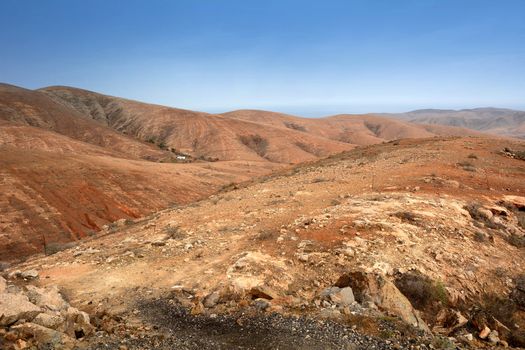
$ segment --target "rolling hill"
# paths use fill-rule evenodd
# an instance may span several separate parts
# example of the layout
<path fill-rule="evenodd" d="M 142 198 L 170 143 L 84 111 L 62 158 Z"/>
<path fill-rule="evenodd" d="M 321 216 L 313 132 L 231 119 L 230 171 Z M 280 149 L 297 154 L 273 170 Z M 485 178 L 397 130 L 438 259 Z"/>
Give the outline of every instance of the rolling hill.
<path fill-rule="evenodd" d="M 473 109 L 453 110 L 428 109 L 419 110 L 398 114 L 386 114 L 386 116 L 398 118 L 416 123 L 433 124 L 467 128 L 480 131 L 504 136 L 520 138 L 525 138 L 525 112 L 516 110 L 497 108 L 477 108 Z"/>
<path fill-rule="evenodd" d="M 472 131 L 442 126 L 418 125 L 404 121 L 369 115 L 341 115 L 318 119 L 309 119 L 265 111 L 237 111 L 216 115 L 138 102 L 70 87 L 55 87 L 33 90 L 2 84 L 0 90 L 0 173 L 2 177 L 0 207 L 2 218 L 0 222 L 0 251 L 3 259 L 14 259 L 43 251 L 46 245 L 71 241 L 94 234 L 107 224 L 120 219 L 134 219 L 173 205 L 189 203 L 206 197 L 232 182 L 244 181 L 290 164 L 311 161 L 360 146 L 385 142 L 393 139 L 431 137 L 438 135 L 477 135 Z"/>

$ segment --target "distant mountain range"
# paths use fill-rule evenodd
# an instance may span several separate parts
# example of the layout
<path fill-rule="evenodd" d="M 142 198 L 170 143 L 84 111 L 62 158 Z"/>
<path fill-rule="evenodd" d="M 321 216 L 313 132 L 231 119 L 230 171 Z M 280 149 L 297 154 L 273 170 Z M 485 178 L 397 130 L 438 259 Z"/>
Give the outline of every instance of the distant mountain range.
<path fill-rule="evenodd" d="M 459 127 L 505 136 L 520 138 L 525 138 L 525 111 L 521 111 L 501 108 L 477 108 L 473 109 L 452 110 L 430 109 L 417 110 L 405 113 L 391 114 L 381 114 L 384 116 L 397 118 L 415 123 L 428 124 L 435 124 Z"/>

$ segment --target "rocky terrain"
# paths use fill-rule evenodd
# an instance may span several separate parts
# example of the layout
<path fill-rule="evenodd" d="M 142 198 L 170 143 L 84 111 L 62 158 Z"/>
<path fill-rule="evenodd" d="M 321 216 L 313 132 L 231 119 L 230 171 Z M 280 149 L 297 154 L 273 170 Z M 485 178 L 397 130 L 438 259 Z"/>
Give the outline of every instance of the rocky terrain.
<path fill-rule="evenodd" d="M 244 181 L 296 163 L 315 160 L 363 145 L 374 144 L 401 138 L 431 137 L 437 135 L 477 135 L 464 129 L 424 126 L 374 116 L 340 116 L 318 119 L 308 119 L 261 111 L 238 111 L 217 115 L 143 103 L 68 87 L 53 87 L 31 90 L 0 83 L 0 190 L 4 195 L 0 197 L 0 262 L 11 261 L 36 253 L 57 251 L 78 240 L 99 232 L 103 226 L 119 220 L 135 219 L 159 210 L 204 198 L 230 184 Z"/>
<path fill-rule="evenodd" d="M 200 201 L 165 209 L 148 216 L 111 225 L 71 248 L 47 256 L 35 255 L 20 263 L 4 267 L 4 288 L 0 284 L 1 341 L 4 348 L 152 349 L 192 349 L 212 347 L 222 349 L 464 349 L 525 347 L 525 254 L 525 169 L 523 157 L 525 145 L 517 140 L 466 137 L 399 140 L 359 148 L 330 157 L 275 171 L 268 175 L 232 185 Z M 69 306 L 53 310 L 49 303 L 40 304 L 32 295 L 35 290 L 62 296 Z M 56 322 L 41 324 L 49 317 L 56 317 Z"/>

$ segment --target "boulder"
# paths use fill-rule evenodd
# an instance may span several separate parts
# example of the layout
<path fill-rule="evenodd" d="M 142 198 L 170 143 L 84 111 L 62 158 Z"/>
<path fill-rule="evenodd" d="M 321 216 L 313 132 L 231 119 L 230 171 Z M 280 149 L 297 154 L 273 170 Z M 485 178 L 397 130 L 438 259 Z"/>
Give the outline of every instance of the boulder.
<path fill-rule="evenodd" d="M 439 311 L 436 317 L 436 323 L 432 331 L 443 333 L 447 335 L 464 326 L 468 323 L 468 319 L 463 316 L 459 311 L 447 309 L 443 309 Z"/>
<path fill-rule="evenodd" d="M 274 299 L 278 297 L 278 293 L 271 288 L 265 285 L 259 285 L 251 288 L 248 294 L 253 298 L 251 299 L 256 299 L 260 298 L 270 300 Z"/>
<path fill-rule="evenodd" d="M 498 331 L 494 330 L 492 330 L 489 334 L 487 338 L 488 341 L 493 344 L 496 344 L 500 342 L 500 340 L 499 336 Z"/>
<path fill-rule="evenodd" d="M 355 302 L 355 298 L 353 293 L 352 288 L 348 287 L 341 288 L 337 287 L 329 287 L 324 290 L 321 294 L 321 299 L 330 301 L 340 307 L 345 307 L 350 305 Z"/>
<path fill-rule="evenodd" d="M 23 320 L 30 321 L 41 312 L 41 309 L 37 306 L 31 303 L 27 297 L 22 294 L 4 293 L 0 293 L 0 326 L 5 326 L 10 325 L 19 320 Z"/>
<path fill-rule="evenodd" d="M 7 287 L 7 283 L 5 279 L 4 278 L 0 276 L 0 293 L 4 293 Z"/>
<path fill-rule="evenodd" d="M 24 278 L 25 279 L 32 280 L 30 279 L 35 279 L 39 277 L 39 274 L 37 270 L 33 269 L 32 269 L 30 270 L 29 270 L 21 272 L 20 277 Z"/>
<path fill-rule="evenodd" d="M 47 349 L 66 350 L 73 349 L 75 345 L 74 339 L 61 332 L 44 327 L 34 323 L 25 323 L 11 327 L 11 329 L 18 332 L 21 338 L 33 338 L 38 345 L 38 349 Z"/>
<path fill-rule="evenodd" d="M 66 311 L 62 313 L 64 314 L 66 320 L 65 325 L 65 333 L 69 336 L 78 339 L 90 334 L 94 331 L 94 327 L 90 324 L 90 318 L 88 314 L 84 312 L 72 307 L 68 307 Z"/>
<path fill-rule="evenodd" d="M 503 206 L 508 207 L 514 207 L 518 209 L 525 209 L 525 197 L 521 196 L 507 195 L 506 194 L 500 202 Z"/>
<path fill-rule="evenodd" d="M 204 298 L 203 303 L 204 307 L 209 308 L 214 307 L 218 302 L 220 298 L 220 294 L 216 291 L 214 292 L 209 294 Z"/>
<path fill-rule="evenodd" d="M 55 311 L 59 311 L 67 309 L 68 304 L 63 298 L 56 286 L 50 287 L 44 289 L 34 286 L 30 285 L 26 287 L 26 294 L 31 302 L 36 305 L 40 307 Z"/>
<path fill-rule="evenodd" d="M 64 324 L 65 320 L 61 315 L 45 313 L 40 313 L 33 319 L 32 323 L 34 323 L 42 326 L 48 328 L 56 330 L 61 326 Z"/>
<path fill-rule="evenodd" d="M 254 304 L 255 308 L 261 311 L 265 311 L 266 310 L 271 306 L 270 302 L 266 299 L 260 298 L 256 299 L 255 298 Z"/>
<path fill-rule="evenodd" d="M 479 207 L 477 210 L 477 215 L 489 221 L 493 219 L 493 215 L 492 211 L 488 209 L 483 207 Z"/>
<path fill-rule="evenodd" d="M 424 321 L 420 316 L 418 311 L 414 308 L 410 302 L 398 289 L 391 281 L 387 280 L 384 276 L 367 272 L 355 271 L 344 275 L 340 277 L 336 284 L 339 288 L 351 287 L 356 301 L 361 303 L 372 302 L 380 309 L 388 313 L 396 316 L 408 323 L 426 332 L 430 332 L 430 330 Z"/>
<path fill-rule="evenodd" d="M 491 332 L 490 328 L 487 327 L 487 326 L 483 326 L 485 327 L 480 331 L 479 336 L 479 338 L 484 339 L 488 337 Z"/>

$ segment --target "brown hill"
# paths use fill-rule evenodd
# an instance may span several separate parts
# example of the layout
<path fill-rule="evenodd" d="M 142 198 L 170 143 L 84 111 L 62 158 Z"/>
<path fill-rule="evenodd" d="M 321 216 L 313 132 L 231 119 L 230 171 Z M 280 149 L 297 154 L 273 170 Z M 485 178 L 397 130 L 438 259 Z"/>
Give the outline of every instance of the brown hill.
<path fill-rule="evenodd" d="M 6 144 L 0 145 L 0 178 L 0 194 L 1 219 L 0 224 L 0 254 L 3 260 L 12 260 L 43 251 L 45 247 L 68 242 L 92 235 L 104 225 L 122 218 L 137 218 L 169 206 L 192 202 L 210 195 L 223 186 L 265 173 L 272 169 L 272 164 L 267 162 L 227 162 L 184 164 L 160 163 L 116 157 L 103 149 L 71 140 L 61 135 L 52 134 L 38 139 L 34 138 L 24 147 L 14 147 Z M 30 132 L 36 136 L 50 132 L 15 126 L 15 138 L 19 132 Z M 0 133 L 0 141 L 6 137 Z"/>
<path fill-rule="evenodd" d="M 29 90 L 5 84 L 0 84 L 0 119 L 15 124 L 31 126 L 55 132 L 77 140 L 118 152 L 132 158 L 159 159 L 164 156 L 164 152 L 153 146 L 118 133 L 97 123 L 81 114 L 54 101 L 42 92 Z"/>
<path fill-rule="evenodd" d="M 199 158 L 215 158 L 221 160 L 265 160 L 282 163 L 296 163 L 313 159 L 353 148 L 350 144 L 291 129 L 279 128 L 254 120 L 247 121 L 216 115 L 149 104 L 103 95 L 89 91 L 66 87 L 50 87 L 39 90 L 65 106 L 72 108 L 120 132 L 144 141 L 152 142 L 163 148 L 173 148 L 180 152 Z"/>
<path fill-rule="evenodd" d="M 435 136 L 472 135 L 482 136 L 481 133 L 461 128 L 446 127 L 435 128 L 394 119 L 371 115 L 351 115 L 345 114 L 322 118 L 304 118 L 278 113 L 256 110 L 240 110 L 226 113 L 222 115 L 232 118 L 251 121 L 265 124 L 280 128 L 286 128 L 296 130 L 334 140 L 357 145 L 368 145 L 396 139 L 411 138 L 422 138 Z"/>

